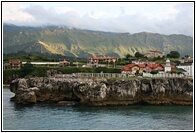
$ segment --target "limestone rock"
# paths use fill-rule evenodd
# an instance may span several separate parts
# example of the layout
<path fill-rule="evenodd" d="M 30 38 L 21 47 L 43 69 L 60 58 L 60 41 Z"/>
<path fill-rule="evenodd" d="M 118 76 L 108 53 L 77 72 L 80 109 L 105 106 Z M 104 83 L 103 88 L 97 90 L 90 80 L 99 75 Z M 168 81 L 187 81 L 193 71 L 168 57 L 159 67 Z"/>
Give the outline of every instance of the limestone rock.
<path fill-rule="evenodd" d="M 193 101 L 193 81 L 188 79 L 182 78 L 156 78 L 129 80 L 119 80 L 109 81 L 105 80 L 79 79 L 59 79 L 37 78 L 30 78 L 26 79 L 17 79 L 13 81 L 10 85 L 10 89 L 15 95 L 15 97 L 11 99 L 19 103 L 24 104 L 48 101 L 55 102 L 61 104 L 71 103 L 76 103 L 92 105 L 100 106 L 103 105 L 125 105 L 142 103 L 159 105 L 160 104 L 173 104 L 188 105 L 192 105 Z"/>
<path fill-rule="evenodd" d="M 26 79 L 20 79 L 13 81 L 19 84 L 17 86 L 13 83 L 11 86 L 13 87 L 10 87 L 12 92 L 13 92 L 17 95 L 13 97 L 15 98 L 12 98 L 12 100 L 17 101 L 15 102 L 25 104 L 32 103 L 36 103 L 37 99 L 36 101 L 36 96 L 35 92 L 39 90 L 37 87 L 29 88 L 28 87 L 28 83 L 27 85 Z"/>

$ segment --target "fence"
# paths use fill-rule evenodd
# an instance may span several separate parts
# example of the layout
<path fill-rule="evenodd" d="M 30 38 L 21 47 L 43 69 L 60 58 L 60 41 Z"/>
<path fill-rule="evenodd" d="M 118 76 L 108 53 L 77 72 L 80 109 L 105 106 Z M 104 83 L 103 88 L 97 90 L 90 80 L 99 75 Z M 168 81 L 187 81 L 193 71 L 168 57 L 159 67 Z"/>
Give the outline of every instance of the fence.
<path fill-rule="evenodd" d="M 180 74 L 172 73 L 174 74 L 164 73 L 153 74 L 147 73 L 143 73 L 143 77 L 185 77 L 185 75 L 181 74 Z"/>
<path fill-rule="evenodd" d="M 70 78 L 74 77 L 81 78 L 128 78 L 136 76 L 134 75 L 129 74 L 113 73 L 76 73 L 72 74 L 57 74 L 53 77 L 58 78 Z M 161 73 L 157 74 L 143 73 L 143 77 L 187 77 L 182 74 L 175 74 Z"/>
<path fill-rule="evenodd" d="M 116 78 L 121 77 L 125 77 L 127 76 L 119 73 L 78 73 L 77 72 L 76 77 L 83 78 L 90 78 L 94 77 L 99 78 Z"/>
<path fill-rule="evenodd" d="M 136 76 L 134 75 L 127 74 L 115 73 L 75 73 L 73 74 L 57 74 L 56 73 L 55 78 L 68 78 L 72 77 L 83 78 L 94 78 L 92 77 L 101 78 L 126 78 Z"/>

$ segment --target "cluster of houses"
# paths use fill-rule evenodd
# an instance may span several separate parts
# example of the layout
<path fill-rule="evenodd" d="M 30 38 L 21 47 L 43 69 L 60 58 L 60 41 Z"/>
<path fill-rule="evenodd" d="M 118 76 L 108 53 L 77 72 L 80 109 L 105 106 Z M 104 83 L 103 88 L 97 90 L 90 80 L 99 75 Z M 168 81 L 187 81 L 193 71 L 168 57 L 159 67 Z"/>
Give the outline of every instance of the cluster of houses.
<path fill-rule="evenodd" d="M 139 74 L 143 74 L 141 73 L 146 72 L 150 73 L 151 71 L 155 71 L 155 70 L 159 71 L 170 72 L 171 70 L 172 69 L 176 67 L 174 65 L 170 65 L 170 61 L 168 60 L 167 59 L 166 64 L 162 64 L 150 63 L 147 61 L 141 61 L 135 60 L 137 61 L 132 61 L 136 63 L 134 63 L 126 65 L 122 68 L 122 73 L 125 74 L 136 74 L 137 70 L 139 73 Z M 139 61 L 139 65 L 138 63 Z"/>
<path fill-rule="evenodd" d="M 165 64 L 157 64 L 154 62 L 153 62 L 146 60 L 136 60 L 132 61 L 132 64 L 125 65 L 122 69 L 122 73 L 124 74 L 128 74 L 135 75 L 137 72 L 138 70 L 138 74 L 142 74 L 141 75 L 145 72 L 146 73 L 150 73 L 152 71 L 158 71 L 160 73 L 165 73 L 176 72 L 180 72 L 184 74 L 186 76 L 191 76 L 192 78 L 193 74 L 193 67 L 192 62 L 188 62 L 182 63 L 177 66 L 173 65 L 170 64 L 170 61 L 171 60 L 167 59 Z"/>
<path fill-rule="evenodd" d="M 122 69 L 122 74 L 129 74 L 133 75 L 138 74 L 142 75 L 145 71 L 145 73 L 149 73 L 153 71 L 157 71 L 160 73 L 170 73 L 171 71 L 175 72 L 179 71 L 183 72 L 184 75 L 189 76 L 193 76 L 193 69 L 192 60 L 189 58 L 182 61 L 183 60 L 180 60 L 181 62 L 182 63 L 177 66 L 175 66 L 170 64 L 170 60 L 168 58 L 165 64 L 158 64 L 155 62 L 147 60 L 132 60 L 132 64 L 125 65 Z M 115 57 L 105 56 L 103 57 L 89 57 L 88 60 L 86 67 L 104 67 L 107 65 L 103 64 L 100 63 L 104 62 L 108 62 L 108 64 L 111 62 L 113 62 L 115 67 L 115 63 L 118 59 Z M 70 66 L 70 62 L 65 59 L 60 59 L 59 62 L 31 62 L 31 64 L 38 65 L 56 65 L 60 67 Z M 10 60 L 9 63 L 4 63 L 4 69 L 20 69 L 23 64 L 26 64 L 26 62 L 21 62 L 18 60 Z M 147 57 L 162 57 L 163 55 L 163 53 L 159 51 L 155 50 L 152 50 L 147 53 Z"/>

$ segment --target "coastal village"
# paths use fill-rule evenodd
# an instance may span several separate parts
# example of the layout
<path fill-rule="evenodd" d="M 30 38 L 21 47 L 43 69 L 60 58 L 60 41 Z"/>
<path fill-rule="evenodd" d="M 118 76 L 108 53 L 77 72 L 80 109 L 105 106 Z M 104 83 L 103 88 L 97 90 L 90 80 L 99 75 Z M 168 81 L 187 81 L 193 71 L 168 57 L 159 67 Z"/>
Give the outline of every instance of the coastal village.
<path fill-rule="evenodd" d="M 2 82 L 1 97 L 1 132 L 8 132 L 106 132 L 195 132 L 195 54 L 194 50 L 195 46 L 195 20 L 195 1 L 29 1 L 1 1 L 2 49 Z"/>
<path fill-rule="evenodd" d="M 148 60 L 137 56 L 144 56 L 141 54 L 136 53 L 134 58 L 139 57 L 128 63 L 123 65 L 119 65 L 121 59 L 109 56 L 93 57 L 89 57 L 85 63 L 77 62 L 71 65 L 71 62 L 65 59 L 60 59 L 59 62 L 24 62 L 13 60 L 9 62 L 11 71 L 14 69 L 19 71 L 23 74 L 25 73 L 22 78 L 16 78 L 10 82 L 10 90 L 15 93 L 15 97 L 11 99 L 17 103 L 25 104 L 41 102 L 47 101 L 54 102 L 61 105 L 77 105 L 79 104 L 95 106 L 120 105 L 146 104 L 157 105 L 170 105 L 174 104 L 179 105 L 192 105 L 193 92 L 192 91 L 192 71 L 193 71 L 191 59 L 187 57 L 182 64 L 181 62 L 177 65 L 174 64 L 179 59 L 166 58 L 166 59 L 159 55 L 162 53 L 154 50 L 152 55 L 148 53 Z M 160 58 L 161 62 L 160 63 L 156 60 L 149 59 L 151 55 L 155 58 Z M 45 76 L 40 76 L 39 73 L 43 73 L 43 71 L 48 74 Z M 58 70 L 64 70 L 60 74 Z M 126 57 L 131 58 L 128 54 Z M 36 71 L 33 70 L 35 67 Z"/>
<path fill-rule="evenodd" d="M 193 61 L 191 57 L 187 56 L 185 57 L 187 58 L 178 58 L 178 64 L 171 62 L 170 58 L 166 58 L 163 52 L 162 52 L 158 50 L 149 50 L 148 53 L 147 53 L 143 55 L 147 58 L 135 58 L 131 59 L 131 63 L 128 63 L 120 66 L 121 72 L 119 73 L 106 73 L 108 72 L 102 73 L 104 72 L 96 73 L 74 73 L 74 77 L 104 77 L 108 78 L 111 77 L 118 78 L 118 77 L 122 78 L 139 77 L 137 78 L 148 77 L 190 77 L 190 79 L 193 75 Z M 111 68 L 109 67 L 117 68 L 117 63 L 118 61 L 123 59 L 111 56 L 107 56 L 95 57 L 92 56 L 87 59 L 87 63 L 79 65 L 80 64 L 79 62 L 75 62 L 75 67 L 90 68 L 100 68 L 98 67 Z M 62 68 L 67 67 L 71 67 L 70 65 L 70 61 L 65 59 L 59 59 L 59 61 L 57 62 L 31 62 L 29 63 L 35 66 L 49 66 L 47 67 L 53 66 Z M 3 66 L 4 70 L 19 70 L 28 62 L 22 62 L 19 60 L 8 60 L 10 61 L 6 63 L 5 62 Z M 69 77 L 71 76 L 65 73 L 61 73 L 61 74 L 52 75 L 55 77 Z M 158 62 L 151 60 L 147 60 L 150 59 L 154 59 L 156 58 L 165 59 L 164 63 L 156 63 Z"/>

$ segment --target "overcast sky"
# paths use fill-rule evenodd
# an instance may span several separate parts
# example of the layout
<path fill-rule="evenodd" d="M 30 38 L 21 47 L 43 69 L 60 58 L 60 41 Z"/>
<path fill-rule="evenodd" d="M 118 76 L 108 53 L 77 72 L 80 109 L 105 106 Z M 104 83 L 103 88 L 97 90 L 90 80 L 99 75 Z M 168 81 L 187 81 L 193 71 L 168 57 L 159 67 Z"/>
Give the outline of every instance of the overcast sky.
<path fill-rule="evenodd" d="M 71 28 L 73 27 L 82 29 L 97 30 L 101 31 L 118 32 L 128 32 L 132 34 L 145 31 L 146 32 L 158 33 L 163 34 L 182 34 L 186 35 L 193 36 L 193 22 L 194 18 L 193 13 L 194 3 L 182 2 L 122 2 L 2 2 L 2 15 L 4 23 L 11 23 L 17 25 L 31 26 L 54 25 L 65 25 Z"/>

